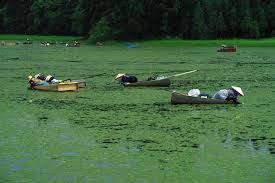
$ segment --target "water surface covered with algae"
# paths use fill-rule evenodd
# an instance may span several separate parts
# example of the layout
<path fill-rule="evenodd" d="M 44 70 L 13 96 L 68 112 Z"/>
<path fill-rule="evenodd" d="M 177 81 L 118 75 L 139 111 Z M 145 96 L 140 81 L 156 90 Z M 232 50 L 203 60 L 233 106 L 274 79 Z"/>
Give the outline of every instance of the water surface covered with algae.
<path fill-rule="evenodd" d="M 217 53 L 215 47 L 157 47 L 141 46 L 135 49 L 127 49 L 122 46 L 116 46 L 68 48 L 57 46 L 42 48 L 35 44 L 30 46 L 0 47 L 0 80 L 1 84 L 0 97 L 0 150 L 0 182 L 134 182 L 138 183 L 155 182 L 213 182 L 266 183 L 275 181 L 275 154 L 274 103 L 275 61 L 274 48 L 239 48 L 238 53 Z M 204 93 L 213 93 L 218 90 L 232 86 L 241 86 L 246 96 L 241 98 L 242 105 L 170 105 L 170 91 L 188 92 L 191 88 L 198 88 Z M 87 87 L 77 92 L 59 93 L 27 90 L 27 76 L 38 72 L 51 73 L 61 79 L 86 79 Z M 172 79 L 172 85 L 168 88 L 123 88 L 113 80 L 117 73 L 127 73 L 134 74 L 140 79 L 145 79 L 152 73 L 171 75 L 197 69 L 198 72 Z"/>

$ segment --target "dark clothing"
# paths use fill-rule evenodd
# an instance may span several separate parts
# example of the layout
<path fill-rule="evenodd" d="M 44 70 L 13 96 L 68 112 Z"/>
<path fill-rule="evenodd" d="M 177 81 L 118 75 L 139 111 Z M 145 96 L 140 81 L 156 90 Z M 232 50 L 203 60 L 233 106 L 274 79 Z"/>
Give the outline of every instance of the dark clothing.
<path fill-rule="evenodd" d="M 55 79 L 52 75 L 48 80 L 47 82 L 52 82 L 53 79 Z"/>
<path fill-rule="evenodd" d="M 214 94 L 213 98 L 217 99 L 226 100 L 230 101 L 237 102 L 238 93 L 235 90 L 231 89 L 224 89 L 219 91 L 215 94 Z"/>
<path fill-rule="evenodd" d="M 157 76 L 155 75 L 150 76 L 147 80 L 148 81 L 156 80 L 157 78 Z"/>
<path fill-rule="evenodd" d="M 41 80 L 46 80 L 46 77 L 42 74 L 39 75 L 35 78 Z"/>
<path fill-rule="evenodd" d="M 136 83 L 138 81 L 137 77 L 133 76 L 126 75 L 122 76 L 121 81 L 123 83 Z"/>
<path fill-rule="evenodd" d="M 226 99 L 227 100 L 237 102 L 238 93 L 234 90 L 232 89 L 228 89 L 228 95 Z"/>
<path fill-rule="evenodd" d="M 32 88 L 33 89 L 36 85 L 37 87 L 37 82 L 36 84 L 33 80 L 29 80 L 30 88 Z"/>

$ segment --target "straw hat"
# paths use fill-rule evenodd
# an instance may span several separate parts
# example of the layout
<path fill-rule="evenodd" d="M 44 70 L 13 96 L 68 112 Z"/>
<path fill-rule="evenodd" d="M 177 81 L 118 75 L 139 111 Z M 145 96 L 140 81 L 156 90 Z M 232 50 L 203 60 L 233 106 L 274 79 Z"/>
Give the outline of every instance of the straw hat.
<path fill-rule="evenodd" d="M 244 94 L 241 88 L 240 87 L 232 86 L 232 90 L 233 89 L 237 92 L 242 96 L 244 96 Z"/>
<path fill-rule="evenodd" d="M 119 79 L 120 78 L 126 74 L 118 74 L 115 78 L 115 80 Z"/>
<path fill-rule="evenodd" d="M 30 74 L 28 77 L 28 80 L 31 80 L 33 78 Z"/>
<path fill-rule="evenodd" d="M 52 76 L 50 75 L 48 75 L 45 80 L 47 81 L 47 82 L 51 80 Z"/>

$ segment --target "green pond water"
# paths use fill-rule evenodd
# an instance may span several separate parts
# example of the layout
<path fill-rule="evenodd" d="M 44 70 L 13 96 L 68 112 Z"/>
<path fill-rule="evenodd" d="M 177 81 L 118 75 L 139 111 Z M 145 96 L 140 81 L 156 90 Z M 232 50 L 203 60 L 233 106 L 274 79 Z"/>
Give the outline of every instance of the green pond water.
<path fill-rule="evenodd" d="M 99 47 L 83 46 L 79 48 L 66 48 L 62 46 L 54 46 L 43 48 L 34 43 L 34 45 L 11 47 L 0 47 L 0 166 L 0 182 L 14 182 L 81 183 L 98 182 L 157 183 L 161 182 L 198 183 L 237 183 L 271 183 L 275 181 L 275 125 L 274 120 L 275 100 L 275 61 L 274 48 L 239 48 L 237 53 L 217 53 L 215 47 L 159 47 L 140 46 L 135 49 L 128 49 L 118 45 Z M 171 91 L 187 92 L 191 89 L 198 88 L 204 93 L 212 94 L 221 89 L 230 87 L 231 85 L 240 86 L 246 95 L 240 98 L 242 105 L 170 105 Z M 87 87 L 76 92 L 58 93 L 27 90 L 27 76 L 41 72 L 54 74 L 57 79 L 86 79 Z M 171 75 L 197 69 L 197 72 L 172 79 L 172 85 L 168 88 L 125 88 L 113 80 L 117 73 L 126 73 L 135 74 L 140 80 L 145 79 L 152 73 Z"/>

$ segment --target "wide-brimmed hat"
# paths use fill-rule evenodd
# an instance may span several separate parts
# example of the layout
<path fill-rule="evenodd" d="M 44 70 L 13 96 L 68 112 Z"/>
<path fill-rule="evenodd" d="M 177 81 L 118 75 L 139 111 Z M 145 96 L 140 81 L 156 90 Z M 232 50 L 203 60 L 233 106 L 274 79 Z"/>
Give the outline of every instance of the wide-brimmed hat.
<path fill-rule="evenodd" d="M 35 75 L 34 78 L 38 78 L 41 74 L 42 73 L 39 73 Z"/>
<path fill-rule="evenodd" d="M 116 75 L 115 80 L 119 79 L 120 78 L 126 74 L 117 74 L 117 77 Z"/>
<path fill-rule="evenodd" d="M 34 77 L 33 76 L 29 75 L 28 78 L 28 80 L 30 80 Z"/>
<path fill-rule="evenodd" d="M 241 88 L 240 87 L 232 86 L 232 90 L 233 89 L 237 92 L 242 96 L 244 96 L 244 94 Z"/>

